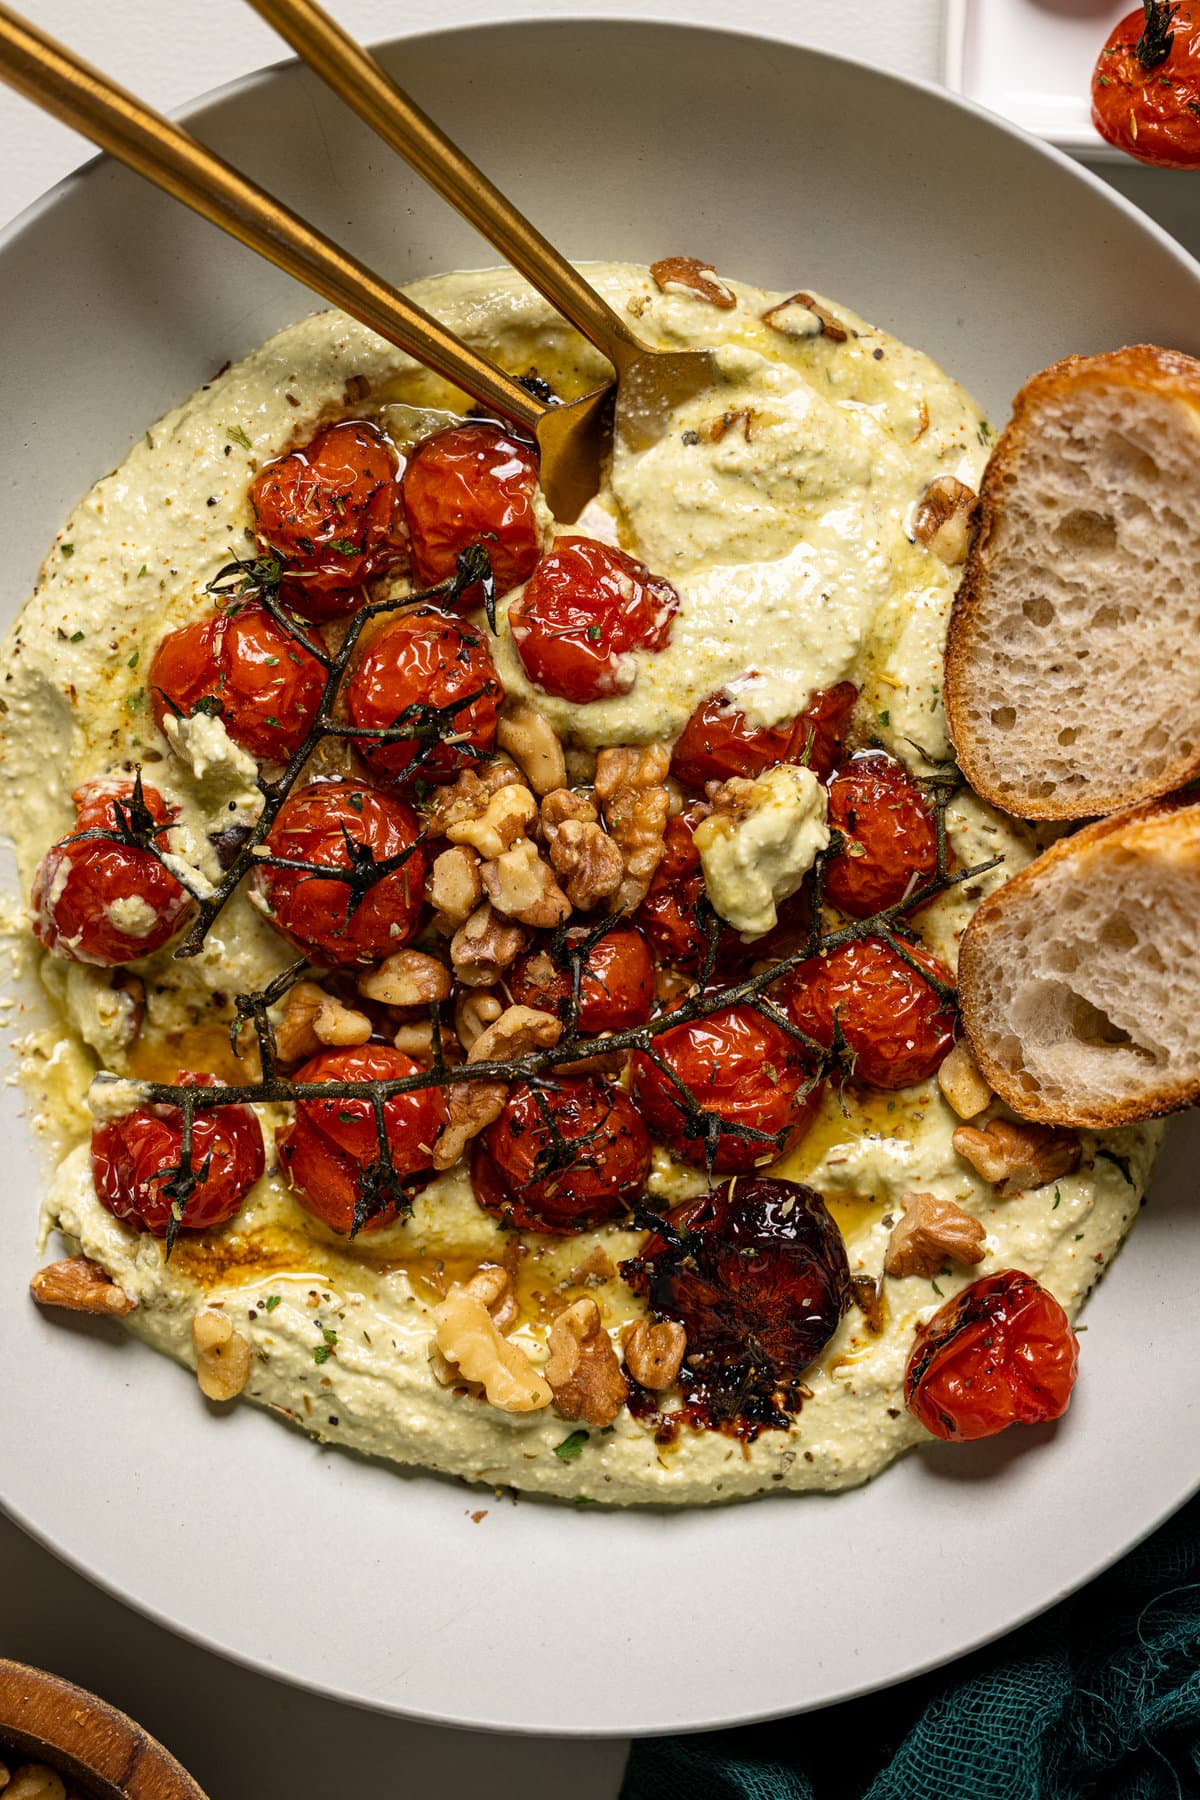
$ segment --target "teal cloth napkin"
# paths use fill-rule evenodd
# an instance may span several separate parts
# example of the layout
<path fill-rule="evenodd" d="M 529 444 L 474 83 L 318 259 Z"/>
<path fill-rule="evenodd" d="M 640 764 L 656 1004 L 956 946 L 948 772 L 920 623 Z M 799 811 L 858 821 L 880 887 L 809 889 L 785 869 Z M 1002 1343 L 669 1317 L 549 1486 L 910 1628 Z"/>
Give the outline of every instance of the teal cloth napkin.
<path fill-rule="evenodd" d="M 1200 1795 L 1200 1502 L 1198 1497 L 1136 1550 L 1083 1590 L 996 1644 L 930 1676 L 814 1714 L 742 1730 L 635 1742 L 621 1800 L 1093 1800 L 1170 1800 Z M 1064 1505 L 1087 1504 L 1085 1496 L 1064 1496 Z M 1070 1530 L 1069 1516 L 1054 1528 Z"/>

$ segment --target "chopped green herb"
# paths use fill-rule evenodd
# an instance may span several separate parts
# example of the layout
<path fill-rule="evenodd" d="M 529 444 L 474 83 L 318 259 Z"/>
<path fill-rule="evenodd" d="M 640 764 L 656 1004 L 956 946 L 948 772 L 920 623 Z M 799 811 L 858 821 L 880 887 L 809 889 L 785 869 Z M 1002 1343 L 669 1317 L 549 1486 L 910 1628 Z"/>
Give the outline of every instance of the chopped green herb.
<path fill-rule="evenodd" d="M 1056 1210 L 1059 1206 L 1061 1201 L 1061 1189 L 1056 1185 L 1054 1192 L 1054 1200 L 1052 1210 Z"/>
<path fill-rule="evenodd" d="M 1097 1159 L 1104 1158 L 1116 1166 L 1130 1186 L 1135 1186 L 1131 1172 L 1129 1160 L 1117 1154 L 1106 1148 L 1099 1148 L 1096 1153 Z"/>
<path fill-rule="evenodd" d="M 890 726 L 890 710 L 884 710 L 879 712 L 877 716 L 878 722 L 882 727 L 886 727 Z"/>
<path fill-rule="evenodd" d="M 1074 1241 L 1081 1241 L 1085 1234 L 1081 1232 L 1076 1234 L 1075 1233 Z"/>
<path fill-rule="evenodd" d="M 265 721 L 269 725 L 277 728 L 281 728 L 281 722 L 275 715 L 267 715 Z"/>
<path fill-rule="evenodd" d="M 135 649 L 129 658 L 126 666 L 131 669 L 135 669 L 138 665 L 140 655 L 140 651 Z"/>
<path fill-rule="evenodd" d="M 562 1461 L 571 1461 L 578 1457 L 590 1437 L 587 1430 L 580 1429 L 571 1433 L 554 1448 L 554 1455 Z"/>
<path fill-rule="evenodd" d="M 274 667 L 278 666 L 280 659 L 275 656 L 268 656 L 263 659 L 266 666 L 270 667 Z"/>
<path fill-rule="evenodd" d="M 60 546 L 62 556 L 70 558 L 74 553 L 74 544 L 69 542 L 65 542 Z"/>
<path fill-rule="evenodd" d="M 337 1343 L 338 1335 L 336 1330 L 328 1327 L 321 1327 L 323 1337 L 326 1343 L 331 1346 Z"/>
<path fill-rule="evenodd" d="M 148 567 L 144 562 L 137 573 L 137 579 L 140 579 L 144 577 L 148 574 Z"/>
<path fill-rule="evenodd" d="M 265 1307 L 268 1312 L 273 1312 L 281 1303 L 281 1294 L 273 1294 L 266 1297 L 265 1302 Z"/>
<path fill-rule="evenodd" d="M 329 1360 L 331 1353 L 331 1347 L 327 1344 L 323 1344 L 314 1348 L 313 1355 L 314 1364 L 321 1365 L 325 1364 Z"/>
<path fill-rule="evenodd" d="M 344 538 L 329 539 L 328 548 L 337 554 L 347 556 L 356 555 L 358 547 L 351 540 Z"/>
<path fill-rule="evenodd" d="M 944 1297 L 943 1291 L 938 1284 L 937 1280 L 932 1278 L 931 1283 L 933 1290 L 938 1296 L 940 1299 Z"/>
<path fill-rule="evenodd" d="M 228 438 L 248 451 L 252 450 L 252 443 L 245 431 L 240 425 L 226 428 Z"/>
<path fill-rule="evenodd" d="M 84 640 L 85 634 L 82 630 L 77 630 L 70 635 L 70 641 L 74 643 Z"/>
<path fill-rule="evenodd" d="M 588 640 L 594 643 L 600 642 L 602 637 L 602 627 L 598 624 L 593 624 L 588 626 L 587 631 Z"/>
<path fill-rule="evenodd" d="M 128 710 L 133 711 L 137 710 L 141 705 L 145 696 L 145 692 L 144 688 L 139 688 L 131 693 L 126 700 L 126 706 Z"/>

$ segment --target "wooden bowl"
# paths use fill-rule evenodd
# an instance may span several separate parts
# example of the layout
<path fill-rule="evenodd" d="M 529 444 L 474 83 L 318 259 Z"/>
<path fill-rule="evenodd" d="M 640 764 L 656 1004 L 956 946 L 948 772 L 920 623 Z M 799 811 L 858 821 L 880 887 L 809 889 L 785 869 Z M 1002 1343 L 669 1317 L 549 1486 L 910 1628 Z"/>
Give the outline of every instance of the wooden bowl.
<path fill-rule="evenodd" d="M 207 1800 L 203 1792 L 180 1764 L 136 1723 L 107 1702 L 51 1674 L 0 1657 L 0 1760 L 43 1762 L 68 1780 L 89 1800 Z"/>

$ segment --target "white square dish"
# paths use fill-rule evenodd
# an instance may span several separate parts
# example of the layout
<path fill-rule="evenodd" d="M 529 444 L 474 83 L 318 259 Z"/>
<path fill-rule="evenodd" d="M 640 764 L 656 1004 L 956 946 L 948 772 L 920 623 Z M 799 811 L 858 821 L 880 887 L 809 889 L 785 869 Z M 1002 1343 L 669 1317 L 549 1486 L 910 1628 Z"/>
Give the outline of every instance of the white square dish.
<path fill-rule="evenodd" d="M 1101 139 L 1091 121 L 1090 82 L 1095 61 L 1111 30 L 1131 8 L 1119 0 L 1011 0 L 945 0 L 942 75 L 947 87 L 1073 155 L 1115 163 L 1128 160 Z"/>

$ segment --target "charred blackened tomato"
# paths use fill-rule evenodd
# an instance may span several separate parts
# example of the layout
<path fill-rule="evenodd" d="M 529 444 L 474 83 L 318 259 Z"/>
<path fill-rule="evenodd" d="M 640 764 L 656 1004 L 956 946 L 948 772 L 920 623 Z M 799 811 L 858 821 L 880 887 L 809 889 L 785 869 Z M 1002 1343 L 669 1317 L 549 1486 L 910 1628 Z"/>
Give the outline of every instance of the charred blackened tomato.
<path fill-rule="evenodd" d="M 615 925 L 598 936 L 591 927 L 574 927 L 545 946 L 525 952 L 514 965 L 506 982 L 514 1003 L 554 1012 L 565 1021 L 570 1018 L 574 985 L 574 960 L 579 961 L 578 1028 L 586 1034 L 624 1030 L 644 1024 L 650 1017 L 655 988 L 653 960 L 644 936 L 630 925 Z"/>
<path fill-rule="evenodd" d="M 738 1423 L 786 1427 L 803 1399 L 802 1376 L 831 1340 L 850 1302 L 851 1281 L 844 1241 L 818 1192 L 789 1181 L 761 1177 L 734 1180 L 672 1212 L 665 1233 L 654 1233 L 621 1272 L 634 1291 L 645 1296 L 654 1315 L 682 1323 L 688 1341 L 680 1381 L 686 1403 L 701 1423 Z"/>
<path fill-rule="evenodd" d="M 88 783 L 72 795 L 77 811 L 75 833 L 51 846 L 37 868 L 31 896 L 32 927 L 37 940 L 55 957 L 102 966 L 116 966 L 138 960 L 161 948 L 179 930 L 192 904 L 188 894 L 151 851 L 117 840 L 126 833 L 147 837 L 159 850 L 167 850 L 173 813 L 158 791 L 125 778 Z M 115 833 L 115 838 L 77 836 L 90 831 Z"/>
<path fill-rule="evenodd" d="M 814 1085 L 806 1053 L 783 1029 L 747 1006 L 735 1006 L 686 1022 L 655 1037 L 652 1054 L 638 1050 L 634 1058 L 634 1095 L 652 1132 L 688 1163 L 724 1172 L 746 1171 L 777 1158 L 795 1145 L 813 1121 L 821 1100 L 820 1083 Z"/>
<path fill-rule="evenodd" d="M 470 1172 L 478 1203 L 518 1228 L 566 1235 L 598 1226 L 624 1215 L 643 1192 L 651 1157 L 650 1140 L 635 1106 L 621 1089 L 592 1077 L 562 1077 L 543 1087 L 521 1082 L 512 1089 L 503 1112 L 478 1140 Z"/>
<path fill-rule="evenodd" d="M 752 778 L 781 763 L 804 764 L 825 780 L 839 757 L 858 694 L 853 683 L 844 682 L 813 694 L 804 710 L 790 721 L 775 727 L 756 727 L 723 691 L 709 697 L 691 715 L 672 751 L 671 773 L 686 786 L 701 790 L 709 780 L 724 781 L 736 776 Z"/>
<path fill-rule="evenodd" d="M 183 1134 L 182 1116 L 177 1106 L 141 1106 L 124 1115 L 99 1122 L 92 1128 L 91 1165 L 96 1195 L 106 1209 L 125 1224 L 163 1238 L 168 1234 L 174 1200 L 170 1181 L 179 1173 Z M 184 1197 L 178 1229 L 193 1232 L 216 1226 L 235 1216 L 249 1190 L 264 1172 L 265 1160 L 262 1132 L 256 1114 L 246 1106 L 233 1104 L 197 1112 L 193 1121 L 191 1163 L 196 1182 Z M 219 1081 L 208 1073 L 181 1072 L 175 1082 L 189 1086 L 220 1087 Z"/>
<path fill-rule="evenodd" d="M 306 739 L 324 694 L 325 672 L 319 662 L 260 605 L 244 602 L 166 635 L 155 652 L 149 675 L 153 713 L 161 730 L 168 715 L 186 718 L 205 712 L 220 717 L 231 740 L 256 758 L 285 761 Z"/>
<path fill-rule="evenodd" d="M 976 1279 L 949 1300 L 918 1331 L 904 1377 L 907 1409 L 937 1438 L 962 1441 L 992 1436 L 1015 1423 L 1033 1424 L 1056 1419 L 1066 1412 L 1077 1375 L 1078 1341 L 1062 1306 L 1046 1289 L 1022 1271 L 1005 1270 Z"/>
<path fill-rule="evenodd" d="M 741 954 L 741 944 L 737 934 L 717 919 L 709 902 L 699 855 L 693 840 L 696 826 L 708 811 L 702 804 L 695 804 L 668 820 L 664 833 L 664 851 L 643 901 L 635 916 L 637 925 L 648 940 L 659 963 L 693 974 L 701 968 L 716 933 L 717 966 L 723 968 Z"/>
<path fill-rule="evenodd" d="M 898 904 L 937 873 L 937 839 L 933 807 L 926 793 L 897 760 L 880 751 L 859 753 L 835 773 L 829 784 L 829 824 L 841 834 L 844 846 L 826 864 L 824 893 L 829 902 L 851 917 L 864 918 Z"/>
<path fill-rule="evenodd" d="M 509 608 L 508 620 L 514 646 L 528 677 L 547 693 L 583 703 L 630 691 L 636 677 L 631 652 L 658 652 L 666 646 L 679 599 L 674 588 L 624 552 L 586 537 L 562 536 L 536 566 L 522 591 Z"/>
<path fill-rule="evenodd" d="M 387 1098 L 383 1106 L 390 1166 L 383 1161 L 372 1100 L 366 1097 L 303 1098 L 297 1102 L 293 1122 L 276 1135 L 280 1159 L 299 1204 L 334 1230 L 350 1236 L 362 1229 L 382 1227 L 409 1210 L 412 1197 L 432 1176 L 431 1160 L 434 1142 L 446 1120 L 445 1100 L 441 1088 L 419 1088 Z M 404 1053 L 389 1046 L 371 1046 L 323 1052 L 296 1070 L 294 1083 L 394 1081 L 420 1074 L 420 1065 Z"/>
<path fill-rule="evenodd" d="M 360 421 L 339 423 L 322 430 L 306 445 L 266 465 L 252 482 L 251 497 L 261 543 L 284 563 L 287 602 L 305 617 L 317 620 L 345 616 L 362 604 L 361 586 L 393 566 L 404 552 L 396 451 L 375 427 Z"/>
<path fill-rule="evenodd" d="M 536 448 L 499 425 L 483 422 L 451 427 L 423 439 L 411 452 L 401 483 L 411 542 L 413 579 L 424 588 L 454 577 L 458 554 L 476 543 L 488 552 L 497 593 L 501 595 L 528 578 L 540 554 L 540 530 L 535 504 L 538 468 Z M 476 586 L 463 596 L 464 605 L 481 604 L 483 592 Z"/>
<path fill-rule="evenodd" d="M 1176 4 L 1171 0 L 1147 0 L 1143 7 L 1127 15 L 1111 34 L 1097 62 L 1092 80 L 1092 116 L 1098 132 L 1110 143 L 1146 164 L 1189 171 L 1200 168 L 1200 8 L 1190 4 Z"/>
<path fill-rule="evenodd" d="M 502 689 L 484 636 L 466 621 L 429 607 L 414 609 L 393 620 L 374 636 L 347 683 L 346 698 L 353 725 L 371 730 L 399 729 L 406 735 L 392 742 L 355 738 L 356 750 L 375 773 L 394 779 L 449 780 L 493 748 Z"/>
<path fill-rule="evenodd" d="M 925 970 L 944 988 L 953 985 L 949 972 L 920 944 L 904 944 L 905 952 L 919 966 L 916 970 L 883 940 L 871 937 L 852 941 L 796 967 L 786 989 L 788 1009 L 794 1023 L 827 1050 L 835 1046 L 835 1019 L 854 1080 L 882 1089 L 901 1089 L 931 1077 L 953 1044 L 956 1012 L 953 1000 L 942 997 L 919 970 Z"/>
<path fill-rule="evenodd" d="M 284 803 L 265 842 L 269 855 L 303 867 L 287 867 L 264 861 L 257 867 L 251 897 L 276 930 L 317 964 L 342 966 L 377 962 L 409 942 L 419 923 L 426 867 L 417 818 L 405 802 L 363 783 L 338 778 L 316 780 Z"/>

